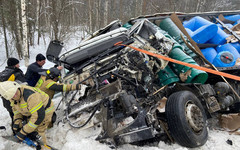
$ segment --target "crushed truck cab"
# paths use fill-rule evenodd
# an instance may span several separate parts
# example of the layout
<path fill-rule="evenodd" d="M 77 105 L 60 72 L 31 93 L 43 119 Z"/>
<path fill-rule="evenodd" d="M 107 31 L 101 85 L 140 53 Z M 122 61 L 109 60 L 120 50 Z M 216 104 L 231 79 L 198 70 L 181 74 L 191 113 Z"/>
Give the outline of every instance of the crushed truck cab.
<path fill-rule="evenodd" d="M 231 40 L 238 39 L 237 34 L 232 36 L 231 32 L 224 30 L 223 24 L 219 24 L 216 21 L 221 14 L 227 18 L 221 20 L 222 23 L 226 22 L 231 16 L 240 14 L 237 10 L 236 12 L 219 12 L 192 14 L 181 13 L 173 14 L 168 13 L 143 16 L 129 20 L 126 24 L 122 25 L 120 21 L 116 20 L 87 38 L 77 47 L 64 53 L 60 53 L 63 45 L 60 41 L 52 41 L 49 46 L 46 55 L 48 60 L 64 67 L 62 71 L 62 82 L 71 84 L 76 83 L 81 83 L 85 84 L 90 88 L 84 96 L 81 91 L 64 93 L 64 110 L 66 114 L 64 119 L 74 128 L 83 128 L 90 124 L 101 123 L 102 131 L 96 140 L 110 144 L 114 147 L 125 143 L 140 144 L 158 140 L 164 140 L 168 142 L 176 142 L 183 146 L 192 148 L 204 145 L 208 139 L 207 120 L 224 113 L 232 113 L 239 112 L 239 67 L 238 63 L 239 59 L 237 50 L 218 50 L 223 46 L 229 43 L 237 47 L 236 43 L 227 41 L 231 35 Z M 211 34 L 207 33 L 210 28 Z"/>

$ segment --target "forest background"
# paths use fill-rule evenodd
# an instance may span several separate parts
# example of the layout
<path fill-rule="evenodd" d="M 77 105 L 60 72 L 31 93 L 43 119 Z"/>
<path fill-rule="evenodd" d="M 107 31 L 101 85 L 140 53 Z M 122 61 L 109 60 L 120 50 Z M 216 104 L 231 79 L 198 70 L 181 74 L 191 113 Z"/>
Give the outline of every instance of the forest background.
<path fill-rule="evenodd" d="M 50 40 L 68 41 L 70 37 L 77 32 L 80 33 L 80 40 L 85 38 L 85 36 L 105 26 L 112 21 L 118 19 L 125 23 L 130 19 L 138 16 L 158 13 L 167 12 L 198 12 L 221 11 L 229 11 L 238 10 L 240 5 L 240 0 L 0 0 L 0 30 L 1 38 L 4 38 L 4 43 L 0 43 L 2 47 L 5 47 L 6 57 L 10 57 L 14 54 L 17 54 L 18 59 L 24 59 L 26 67 L 29 63 L 29 47 L 39 44 L 41 39 L 46 45 L 46 37 L 52 39 Z"/>

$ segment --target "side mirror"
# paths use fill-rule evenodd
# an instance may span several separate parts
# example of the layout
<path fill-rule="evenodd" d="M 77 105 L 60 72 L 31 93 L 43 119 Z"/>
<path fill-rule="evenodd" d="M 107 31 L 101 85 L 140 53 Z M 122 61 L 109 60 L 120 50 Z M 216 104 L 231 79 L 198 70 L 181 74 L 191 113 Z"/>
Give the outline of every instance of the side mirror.
<path fill-rule="evenodd" d="M 54 40 L 50 42 L 46 53 L 47 60 L 49 61 L 57 64 L 58 63 L 59 57 L 58 57 L 61 52 L 63 47 L 63 43 L 59 41 L 55 40 Z"/>

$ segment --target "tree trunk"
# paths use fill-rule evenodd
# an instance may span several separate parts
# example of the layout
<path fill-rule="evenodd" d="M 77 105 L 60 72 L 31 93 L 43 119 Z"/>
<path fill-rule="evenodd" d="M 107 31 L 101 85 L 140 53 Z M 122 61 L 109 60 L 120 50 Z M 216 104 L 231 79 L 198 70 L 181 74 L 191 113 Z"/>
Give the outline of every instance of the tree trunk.
<path fill-rule="evenodd" d="M 176 11 L 175 2 L 174 0 L 169 0 L 170 7 L 170 11 L 176 12 L 174 11 Z"/>
<path fill-rule="evenodd" d="M 21 26 L 19 18 L 19 10 L 18 3 L 13 3 L 12 1 L 11 5 L 12 3 L 11 11 L 16 11 L 14 12 L 10 12 L 14 14 L 11 16 L 16 18 L 14 18 L 14 22 L 11 22 L 11 25 L 13 29 L 14 35 L 15 33 L 16 42 L 16 46 L 19 58 L 20 59 L 24 58 L 23 57 L 22 48 L 22 41 L 21 30 Z"/>
<path fill-rule="evenodd" d="M 89 32 L 93 32 L 92 25 L 93 27 L 93 22 L 92 11 L 92 7 L 91 3 L 92 5 L 91 0 L 87 1 L 89 2 L 88 6 L 89 4 Z"/>
<path fill-rule="evenodd" d="M 119 3 L 120 7 L 119 5 L 120 9 L 119 11 L 120 19 L 121 21 L 125 21 L 124 18 L 125 20 L 124 15 L 124 3 L 123 5 L 124 1 L 122 0 L 120 0 Z"/>
<path fill-rule="evenodd" d="M 51 25 L 52 27 L 51 22 L 51 14 L 53 12 L 48 10 L 50 9 L 45 9 L 50 7 L 50 3 L 49 0 L 45 0 L 42 2 L 44 2 L 43 6 L 46 12 L 45 14 L 44 12 L 44 22 L 45 20 L 44 25 L 45 27 L 47 32 L 51 35 L 52 34 Z M 43 36 L 44 42 L 45 40 L 45 36 Z"/>
<path fill-rule="evenodd" d="M 71 17 L 70 15 L 71 19 L 70 24 L 72 24 L 74 27 L 75 23 L 75 7 L 71 7 Z M 74 0 L 71 0 L 72 5 L 74 5 Z"/>
<path fill-rule="evenodd" d="M 7 39 L 6 31 L 6 27 L 4 15 L 3 6 L 2 0 L 0 0 L 1 14 L 2 21 L 3 27 L 4 37 L 5 45 L 6 53 L 6 57 L 9 58 L 8 44 Z"/>
<path fill-rule="evenodd" d="M 142 10 L 143 0 L 136 0 L 135 9 L 135 17 L 143 15 L 142 14 Z"/>
<path fill-rule="evenodd" d="M 104 21 L 104 25 L 105 27 L 108 23 L 108 13 L 109 1 L 107 0 L 105 0 L 104 9 L 104 19 L 103 17 Z"/>
<path fill-rule="evenodd" d="M 145 15 L 146 15 L 146 13 L 147 1 L 145 0 L 143 0 L 142 7 L 142 14 Z"/>
<path fill-rule="evenodd" d="M 96 9 L 96 28 L 98 28 L 99 30 L 100 26 L 100 1 L 96 1 L 95 3 Z"/>
<path fill-rule="evenodd" d="M 29 59 L 28 46 L 28 33 L 27 24 L 26 9 L 26 5 L 25 0 L 21 0 L 21 10 L 22 14 L 21 12 L 22 16 L 21 18 L 22 20 L 22 26 L 23 30 L 22 28 L 23 34 L 23 42 L 22 40 L 23 44 L 22 43 L 23 50 L 22 48 L 23 52 L 22 53 L 24 54 L 25 66 L 27 67 L 29 63 Z"/>
<path fill-rule="evenodd" d="M 37 9 L 36 18 L 36 22 L 37 26 L 36 24 L 38 36 L 37 41 L 38 46 L 39 44 L 41 35 L 40 28 L 41 28 L 40 23 L 40 15 L 41 11 L 40 13 L 41 4 L 41 0 L 37 0 Z"/>
<path fill-rule="evenodd" d="M 51 20 L 53 28 L 53 32 L 55 40 L 59 40 L 58 35 L 59 31 L 58 26 L 58 20 L 56 15 L 58 15 L 56 5 L 57 1 L 53 0 L 51 2 L 52 9 L 51 18 Z"/>

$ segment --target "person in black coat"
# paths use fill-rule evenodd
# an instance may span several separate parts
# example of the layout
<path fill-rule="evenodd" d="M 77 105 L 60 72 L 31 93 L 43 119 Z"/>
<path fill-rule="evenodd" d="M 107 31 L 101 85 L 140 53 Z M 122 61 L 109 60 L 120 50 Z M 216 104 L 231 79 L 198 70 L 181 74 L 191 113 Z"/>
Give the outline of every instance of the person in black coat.
<path fill-rule="evenodd" d="M 26 81 L 25 77 L 22 70 L 20 69 L 19 60 L 15 58 L 9 58 L 7 61 L 7 65 L 4 70 L 0 73 L 0 80 L 1 82 L 6 81 L 15 81 L 19 83 L 25 83 Z M 10 106 L 10 101 L 9 101 L 2 97 L 3 105 L 7 110 L 8 111 L 10 116 L 12 120 L 12 129 L 13 131 L 13 126 L 14 122 L 13 117 L 14 116 L 11 105 Z"/>
<path fill-rule="evenodd" d="M 29 84 L 27 85 L 34 87 L 38 81 L 41 75 L 39 73 L 45 72 L 48 69 L 42 69 L 42 66 L 45 64 L 46 60 L 45 56 L 41 55 L 43 54 L 38 54 L 36 57 L 36 62 L 33 63 L 28 66 L 27 70 L 25 75 L 27 83 Z"/>
<path fill-rule="evenodd" d="M 0 80 L 1 82 L 9 80 L 7 81 L 15 81 L 19 83 L 23 83 L 27 81 L 26 80 L 22 70 L 20 68 L 19 64 L 19 60 L 15 58 L 9 58 L 7 61 L 7 65 L 4 70 L 0 73 Z"/>

